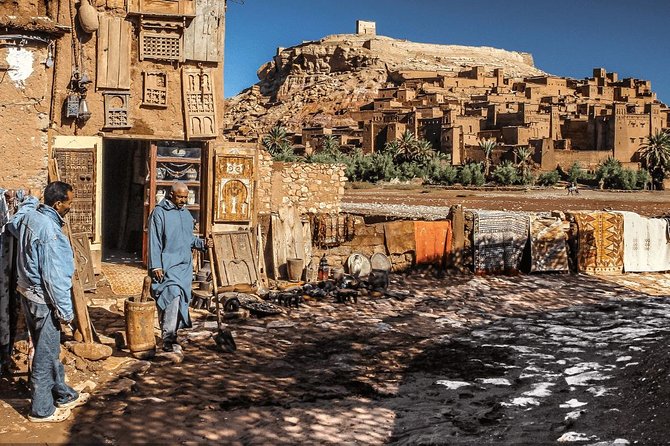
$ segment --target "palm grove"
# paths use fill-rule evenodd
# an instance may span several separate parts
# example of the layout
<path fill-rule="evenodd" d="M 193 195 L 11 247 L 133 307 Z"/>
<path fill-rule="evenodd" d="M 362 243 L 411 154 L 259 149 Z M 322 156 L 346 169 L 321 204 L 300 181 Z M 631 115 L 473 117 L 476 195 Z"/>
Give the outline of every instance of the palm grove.
<path fill-rule="evenodd" d="M 399 138 L 386 144 L 383 150 L 370 154 L 365 154 L 359 149 L 347 151 L 339 145 L 337 137 L 325 135 L 312 153 L 302 156 L 295 154 L 287 129 L 276 125 L 262 140 L 264 146 L 270 153 L 275 161 L 323 163 L 340 163 L 346 165 L 346 176 L 353 182 L 405 181 L 417 178 L 428 184 L 445 185 L 481 186 L 487 183 L 494 183 L 498 185 L 532 185 L 549 186 L 557 183 L 561 180 L 597 186 L 602 188 L 630 190 L 650 188 L 661 189 L 665 178 L 670 174 L 670 134 L 662 131 L 650 136 L 638 150 L 639 160 L 643 169 L 637 170 L 627 169 L 617 160 L 611 157 L 601 163 L 590 173 L 577 162 L 565 170 L 560 167 L 553 171 L 538 173 L 536 164 L 532 161 L 532 151 L 525 147 L 515 148 L 512 159 L 493 165 L 493 152 L 499 145 L 494 139 L 481 139 L 478 146 L 482 150 L 483 162 L 468 162 L 461 166 L 452 166 L 448 155 L 435 151 L 430 142 L 417 137 L 409 131 L 405 131 Z"/>

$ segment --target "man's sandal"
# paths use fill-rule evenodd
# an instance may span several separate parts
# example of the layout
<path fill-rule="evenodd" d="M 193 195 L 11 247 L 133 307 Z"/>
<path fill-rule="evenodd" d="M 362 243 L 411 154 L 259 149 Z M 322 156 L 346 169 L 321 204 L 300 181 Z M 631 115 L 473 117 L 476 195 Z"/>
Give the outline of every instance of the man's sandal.
<path fill-rule="evenodd" d="M 56 423 L 64 421 L 68 419 L 71 413 L 71 409 L 69 408 L 57 407 L 52 415 L 45 417 L 38 417 L 30 415 L 28 416 L 28 420 L 32 422 L 43 423 Z"/>

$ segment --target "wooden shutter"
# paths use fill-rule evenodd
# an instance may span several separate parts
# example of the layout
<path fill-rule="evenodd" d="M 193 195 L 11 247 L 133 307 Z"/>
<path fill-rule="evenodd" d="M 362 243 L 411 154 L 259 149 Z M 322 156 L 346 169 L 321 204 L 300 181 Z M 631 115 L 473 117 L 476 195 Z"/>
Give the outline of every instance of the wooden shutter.
<path fill-rule="evenodd" d="M 131 28 L 130 23 L 119 17 L 112 17 L 100 15 L 100 26 L 98 32 L 97 76 L 96 83 L 98 89 L 108 88 L 111 89 L 130 89 L 130 52 Z"/>
<path fill-rule="evenodd" d="M 202 69 L 200 70 L 183 68 L 182 75 L 182 87 L 185 121 L 185 127 L 187 139 L 198 138 L 209 138 L 217 136 L 216 101 L 213 76 L 216 71 L 209 69 Z"/>
<path fill-rule="evenodd" d="M 196 0 L 196 15 L 184 32 L 184 43 L 185 59 L 188 60 L 212 62 L 218 62 L 222 59 L 223 45 L 224 3 L 218 0 Z"/>

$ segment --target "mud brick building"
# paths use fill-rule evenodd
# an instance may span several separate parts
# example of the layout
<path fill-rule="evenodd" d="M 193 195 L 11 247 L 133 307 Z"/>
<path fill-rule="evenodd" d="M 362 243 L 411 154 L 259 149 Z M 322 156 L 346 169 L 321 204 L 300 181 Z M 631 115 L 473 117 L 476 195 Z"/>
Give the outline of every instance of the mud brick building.
<path fill-rule="evenodd" d="M 381 89 L 373 102 L 352 113 L 363 130 L 362 149 L 368 153 L 379 150 L 407 130 L 431 142 L 436 150 L 451 155 L 452 163 L 458 165 L 470 160 L 483 161 L 483 152 L 477 147 L 480 139 L 495 139 L 498 143 L 493 160 L 512 158 L 516 147 L 527 147 L 533 150 L 535 160 L 544 170 L 552 170 L 558 166 L 568 167 L 577 160 L 588 168 L 611 156 L 627 165 L 638 166 L 637 152 L 648 136 L 670 126 L 670 109 L 656 98 L 649 81 L 630 78 L 619 80 L 616 73 L 609 73 L 603 68 L 593 69 L 593 77 L 581 80 L 552 76 L 534 76 L 516 80 L 505 76 L 503 69 L 495 69 L 487 73 L 479 66 L 454 73 L 399 71 L 392 74 L 393 86 Z"/>
<path fill-rule="evenodd" d="M 0 185 L 5 188 L 43 188 L 50 177 L 58 177 L 75 185 L 75 202 L 69 218 L 73 232 L 86 233 L 91 240 L 93 262 L 98 265 L 103 252 L 146 252 L 145 225 L 149 213 L 175 180 L 186 181 L 191 191 L 187 205 L 201 234 L 213 225 L 223 228 L 253 223 L 256 147 L 242 144 L 226 145 L 221 138 L 220 124 L 223 111 L 223 73 L 226 0 L 0 0 L 0 121 L 3 129 L 0 139 Z"/>

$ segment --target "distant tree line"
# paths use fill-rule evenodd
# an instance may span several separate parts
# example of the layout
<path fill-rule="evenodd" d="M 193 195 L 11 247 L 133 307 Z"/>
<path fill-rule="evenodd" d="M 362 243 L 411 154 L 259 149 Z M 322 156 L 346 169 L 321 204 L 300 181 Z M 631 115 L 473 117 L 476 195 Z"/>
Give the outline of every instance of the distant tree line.
<path fill-rule="evenodd" d="M 492 163 L 492 154 L 497 145 L 495 140 L 483 139 L 478 142 L 484 156 L 484 162 L 470 162 L 460 166 L 452 166 L 449 156 L 435 151 L 429 141 L 418 138 L 409 131 L 405 131 L 399 138 L 386 144 L 383 150 L 370 154 L 363 154 L 359 148 L 349 153 L 343 153 L 336 137 L 329 135 L 323 137 L 318 148 L 310 155 L 300 156 L 295 154 L 286 129 L 276 125 L 262 140 L 264 146 L 276 161 L 322 163 L 340 163 L 346 165 L 346 174 L 350 181 L 375 183 L 381 181 L 422 179 L 426 184 L 445 185 L 481 186 L 487 183 L 505 186 L 512 185 L 530 185 L 551 186 L 563 181 L 585 184 L 601 188 L 630 190 L 651 188 L 662 189 L 664 180 L 670 172 L 670 134 L 661 131 L 649 137 L 638 152 L 643 169 L 634 170 L 623 167 L 619 161 L 611 157 L 600 163 L 594 171 L 589 172 L 576 162 L 566 170 L 560 168 L 547 172 L 538 172 L 537 167 L 532 160 L 532 152 L 523 146 L 514 150 L 515 162 L 506 160 L 496 165 Z"/>

